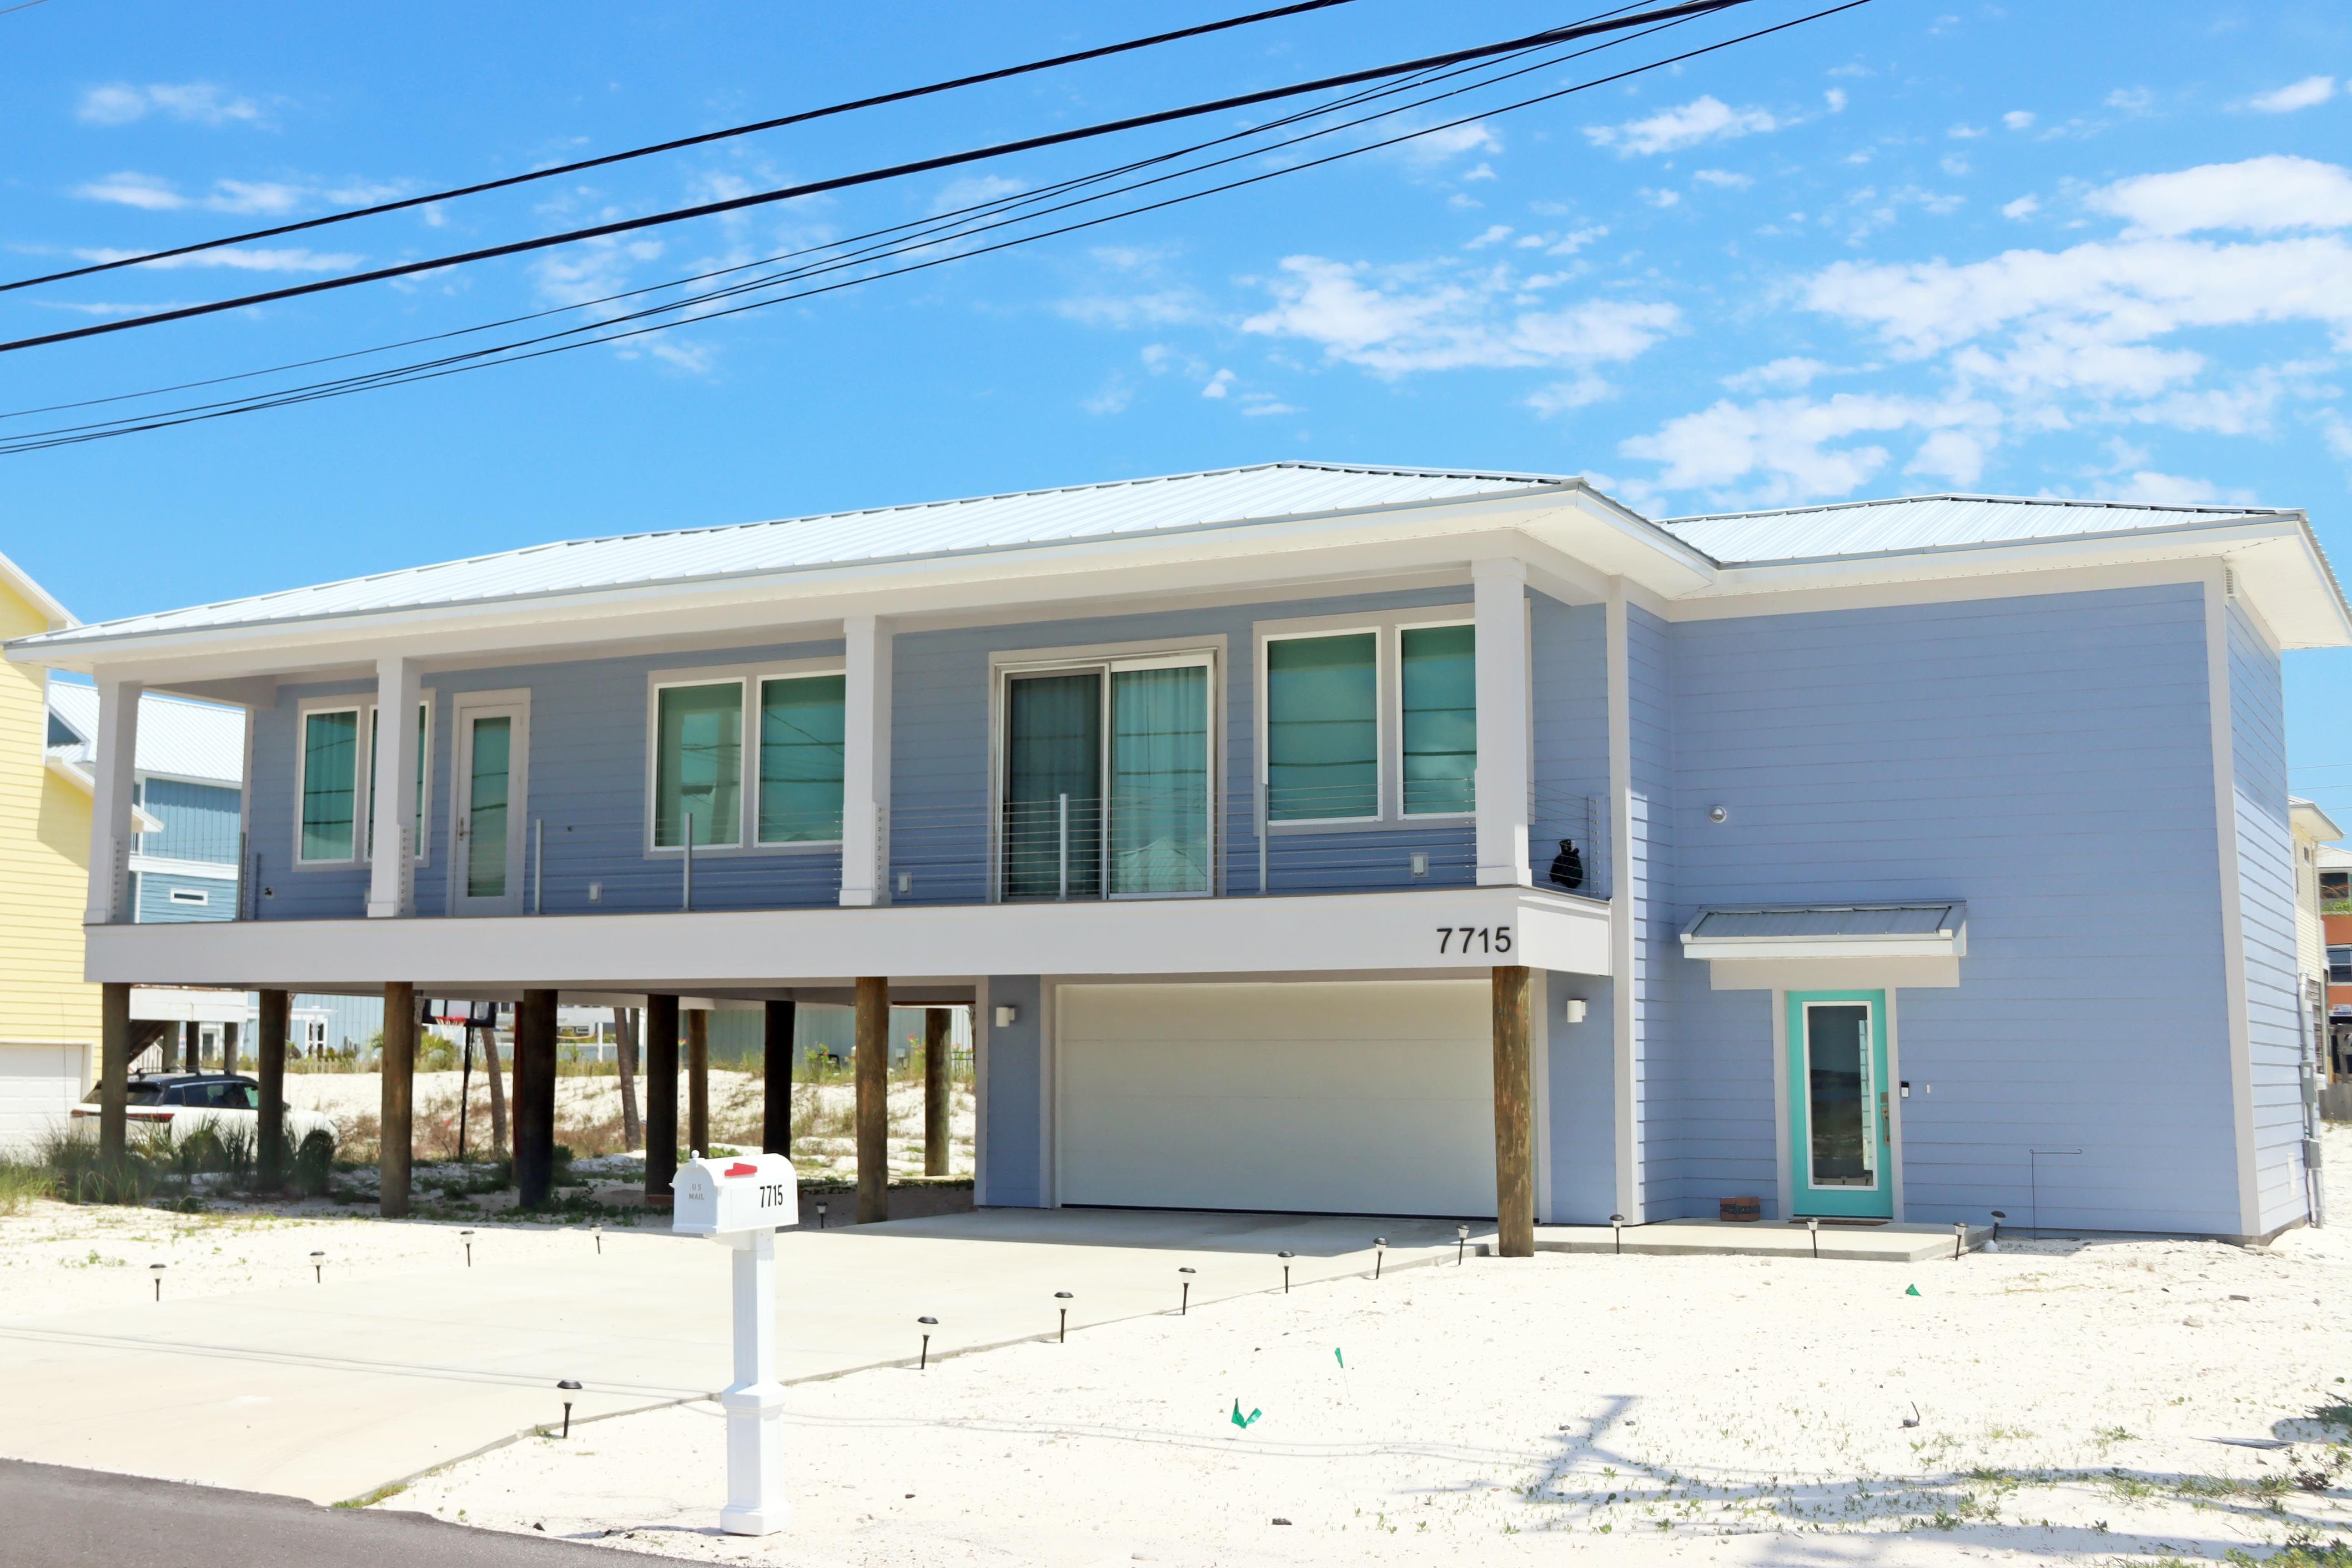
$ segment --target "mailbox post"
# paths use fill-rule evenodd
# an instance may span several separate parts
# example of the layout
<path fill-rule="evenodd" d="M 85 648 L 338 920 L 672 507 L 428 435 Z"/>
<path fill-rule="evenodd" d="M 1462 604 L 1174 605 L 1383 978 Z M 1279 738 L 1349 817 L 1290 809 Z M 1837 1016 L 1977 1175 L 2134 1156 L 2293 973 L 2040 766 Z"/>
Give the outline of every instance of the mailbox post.
<path fill-rule="evenodd" d="M 798 1223 L 796 1175 L 789 1161 L 779 1154 L 695 1159 L 681 1166 L 673 1181 L 673 1233 L 703 1237 L 732 1248 L 733 1383 L 719 1395 L 726 1420 L 729 1499 L 719 1516 L 720 1528 L 729 1533 L 762 1536 L 787 1526 L 791 1511 L 782 1486 L 782 1414 L 784 1394 L 775 1376 L 775 1231 Z"/>

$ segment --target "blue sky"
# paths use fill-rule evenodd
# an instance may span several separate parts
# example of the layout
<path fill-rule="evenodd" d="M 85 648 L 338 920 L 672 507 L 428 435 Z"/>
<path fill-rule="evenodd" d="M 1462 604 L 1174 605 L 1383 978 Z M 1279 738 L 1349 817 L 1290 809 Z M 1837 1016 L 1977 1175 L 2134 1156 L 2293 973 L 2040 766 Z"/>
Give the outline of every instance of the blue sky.
<path fill-rule="evenodd" d="M 2337 562 L 2352 565 L 2352 416 L 2344 397 L 2352 309 L 2352 17 L 2341 4 L 2145 4 L 1962 6 L 1886 0 L 1766 40 L 1508 114 L 1496 106 L 1808 10 L 1763 0 L 1738 12 L 1316 144 L 1355 145 L 1474 112 L 1474 122 L 1247 189 L 997 255 L 533 363 L 184 428 L 0 458 L 0 545 L 90 620 L 573 535 L 713 522 L 1293 458 L 1586 473 L 1652 515 L 1942 489 L 2305 506 Z M 0 236 L 9 277 L 486 177 L 1228 14 L 1211 5 L 798 7 L 582 2 L 558 8 L 414 4 L 394 12 L 48 0 L 0 17 L 12 89 L 0 103 Z M 1470 7 L 1363 0 L 1319 15 L 215 255 L 0 296 L 9 337 L 726 195 L 1531 31 L 1580 16 L 1507 0 Z M 107 395 L 443 331 L 904 222 L 1199 139 L 1181 126 L 262 309 L 0 357 L 0 412 Z M 2288 660 L 2296 784 L 2352 819 L 2352 655 Z"/>

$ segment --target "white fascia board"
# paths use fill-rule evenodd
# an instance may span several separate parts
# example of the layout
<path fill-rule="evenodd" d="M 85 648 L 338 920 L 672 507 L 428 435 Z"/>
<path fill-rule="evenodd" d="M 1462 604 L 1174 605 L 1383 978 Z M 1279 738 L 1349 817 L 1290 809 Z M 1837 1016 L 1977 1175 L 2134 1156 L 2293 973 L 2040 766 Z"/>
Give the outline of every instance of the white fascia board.
<path fill-rule="evenodd" d="M 238 879 L 240 869 L 236 863 L 175 858 L 132 854 L 129 858 L 129 869 L 134 873 L 149 873 L 203 879 L 235 880 Z"/>
<path fill-rule="evenodd" d="M 320 990 L 374 986 L 383 972 L 413 975 L 425 994 L 480 987 L 542 986 L 602 994 L 846 986 L 859 974 L 885 973 L 916 985 L 977 974 L 1153 975 L 1436 972 L 1480 978 L 1500 962 L 1595 975 L 1609 968 L 1611 910 L 1601 901 L 1508 887 L 1352 894 L 999 906 L 897 906 L 620 915 L 180 922 L 91 927 L 86 931 L 88 979 Z M 1509 951 L 1496 952 L 1491 933 L 1464 953 L 1456 932 L 1511 931 Z M 911 954 L 921 954 L 922 973 L 908 973 Z"/>
<path fill-rule="evenodd" d="M 1882 936 L 1830 938 L 1681 939 L 1684 956 L 1698 960 L 1738 959 L 1848 959 L 1889 957 L 1965 956 L 1965 930 L 1959 932 L 1916 937 Z"/>
<path fill-rule="evenodd" d="M 1719 613 L 1730 601 L 1758 599 L 1782 593 L 1993 577 L 2068 568 L 2222 559 L 2239 573 L 2241 593 L 2258 605 L 2285 648 L 2352 646 L 2352 617 L 2304 517 L 2290 515 L 2184 524 L 2180 528 L 1788 561 L 1726 565 L 1707 585 L 1680 595 L 1678 605 Z"/>
<path fill-rule="evenodd" d="M 168 986 L 134 985 L 131 992 L 131 1016 L 138 1021 L 243 1023 L 248 1016 L 247 1001 L 244 991 Z"/>

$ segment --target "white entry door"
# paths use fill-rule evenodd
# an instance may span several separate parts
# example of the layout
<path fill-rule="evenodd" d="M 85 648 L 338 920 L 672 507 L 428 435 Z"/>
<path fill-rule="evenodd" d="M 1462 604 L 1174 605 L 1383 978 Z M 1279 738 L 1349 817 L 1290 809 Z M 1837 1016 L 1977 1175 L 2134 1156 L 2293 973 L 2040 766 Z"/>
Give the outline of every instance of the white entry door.
<path fill-rule="evenodd" d="M 1490 985 L 1483 981 L 1062 986 L 1056 995 L 1058 1196 L 1063 1204 L 1273 1212 L 1481 1216 L 1496 1214 Z"/>
<path fill-rule="evenodd" d="M 527 692 L 458 695 L 452 707 L 456 742 L 453 750 L 450 875 L 452 912 L 458 914 L 519 914 L 523 909 L 528 812 L 529 703 Z"/>

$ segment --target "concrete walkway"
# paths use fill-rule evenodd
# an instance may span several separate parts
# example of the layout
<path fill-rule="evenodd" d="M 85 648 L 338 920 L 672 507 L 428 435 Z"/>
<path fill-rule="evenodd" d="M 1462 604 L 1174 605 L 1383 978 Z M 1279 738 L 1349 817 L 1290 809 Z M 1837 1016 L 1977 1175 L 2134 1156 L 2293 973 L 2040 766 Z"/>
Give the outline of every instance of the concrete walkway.
<path fill-rule="evenodd" d="M 729 1381 L 728 1256 L 719 1247 L 662 1234 L 606 1233 L 602 1256 L 581 1232 L 576 1256 L 557 1262 L 499 1263 L 487 1247 L 474 1268 L 441 1267 L 373 1279 L 175 1300 L 167 1311 L 139 1306 L 0 1323 L 0 1455 L 331 1501 L 354 1498 L 562 1418 L 557 1380 L 575 1379 L 573 1423 L 710 1394 Z M 991 1210 L 828 1232 L 787 1231 L 779 1237 L 779 1358 L 787 1382 L 915 1360 L 921 1316 L 933 1316 L 932 1355 L 950 1355 L 1055 1331 L 1057 1290 L 1071 1290 L 1071 1328 L 1178 1309 L 1186 1280 L 1194 1306 L 1282 1286 L 1278 1251 L 1291 1250 L 1294 1285 L 1372 1270 L 1374 1236 L 1390 1238 L 1389 1268 L 1454 1258 L 1454 1226 L 1437 1221 L 1099 1211 Z"/>
<path fill-rule="evenodd" d="M 1678 1219 L 1623 1227 L 1621 1250 L 1627 1255 L 1811 1257 L 1842 1260 L 1915 1263 L 1954 1256 L 1955 1227 L 1930 1224 L 1889 1224 L 1872 1226 L 1822 1224 L 1816 1235 L 1801 1225 L 1770 1221 L 1734 1222 L 1703 1219 Z M 1620 1237 L 1606 1226 L 1538 1226 L 1535 1245 L 1538 1252 L 1608 1253 L 1619 1249 Z M 1992 1237 L 1991 1226 L 1970 1226 L 1964 1247 L 1972 1251 Z"/>

